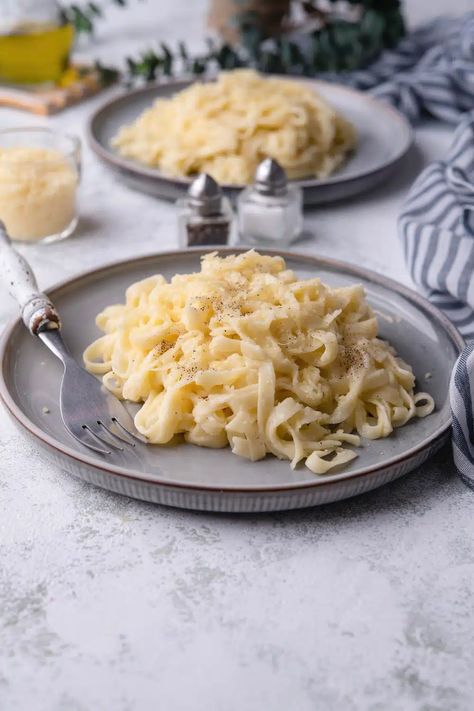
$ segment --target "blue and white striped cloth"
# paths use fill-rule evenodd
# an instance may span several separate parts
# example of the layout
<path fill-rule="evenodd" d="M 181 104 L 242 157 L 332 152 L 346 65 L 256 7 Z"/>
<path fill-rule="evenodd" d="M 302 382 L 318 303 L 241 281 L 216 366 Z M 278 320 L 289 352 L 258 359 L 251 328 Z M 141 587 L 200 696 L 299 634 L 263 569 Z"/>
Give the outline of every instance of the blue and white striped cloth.
<path fill-rule="evenodd" d="M 474 108 L 474 11 L 459 18 L 441 17 L 412 32 L 398 44 L 395 50 L 382 53 L 381 57 L 365 70 L 357 71 L 342 77 L 343 81 L 357 88 L 370 91 L 373 95 L 392 103 L 414 123 L 425 113 L 444 121 L 456 124 L 465 112 Z"/>
<path fill-rule="evenodd" d="M 455 365 L 451 378 L 450 396 L 453 419 L 453 451 L 455 463 L 462 480 L 474 489 L 474 11 L 461 18 L 440 18 L 407 36 L 394 51 L 386 51 L 369 69 L 346 76 L 346 82 L 394 104 L 414 124 L 424 114 L 457 125 L 451 147 L 445 159 L 429 165 L 416 180 L 407 197 L 399 218 L 399 232 L 410 274 L 421 291 L 452 320 L 468 343 Z"/>
<path fill-rule="evenodd" d="M 445 312 L 467 341 L 474 337 L 474 111 L 467 114 L 455 130 L 451 147 L 445 160 L 432 163 L 419 176 L 413 185 L 405 201 L 399 219 L 399 231 L 402 239 L 406 262 L 414 281 L 430 300 Z"/>
<path fill-rule="evenodd" d="M 453 453 L 456 466 L 464 482 L 474 489 L 474 252 L 474 110 L 467 114 L 455 130 L 451 147 L 445 160 L 432 163 L 420 175 L 411 188 L 399 218 L 399 232 L 403 245 L 407 265 L 414 281 L 429 300 L 445 312 L 467 341 L 471 341 L 457 361 L 451 379 L 450 396 L 453 419 Z"/>

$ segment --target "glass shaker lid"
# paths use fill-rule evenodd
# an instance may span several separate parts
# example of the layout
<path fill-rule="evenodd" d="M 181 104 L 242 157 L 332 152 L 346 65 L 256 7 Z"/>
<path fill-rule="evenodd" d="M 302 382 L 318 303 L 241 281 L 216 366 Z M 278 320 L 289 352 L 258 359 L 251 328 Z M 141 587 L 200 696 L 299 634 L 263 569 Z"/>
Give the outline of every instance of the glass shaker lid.
<path fill-rule="evenodd" d="M 190 204 L 200 215 L 205 216 L 220 214 L 221 210 L 222 196 L 222 190 L 219 184 L 207 173 L 201 173 L 191 184 L 188 190 L 188 195 Z"/>
<path fill-rule="evenodd" d="M 258 192 L 269 195 L 281 195 L 287 193 L 287 177 L 285 171 L 279 163 L 275 159 L 267 158 L 258 165 L 255 175 L 255 187 Z"/>

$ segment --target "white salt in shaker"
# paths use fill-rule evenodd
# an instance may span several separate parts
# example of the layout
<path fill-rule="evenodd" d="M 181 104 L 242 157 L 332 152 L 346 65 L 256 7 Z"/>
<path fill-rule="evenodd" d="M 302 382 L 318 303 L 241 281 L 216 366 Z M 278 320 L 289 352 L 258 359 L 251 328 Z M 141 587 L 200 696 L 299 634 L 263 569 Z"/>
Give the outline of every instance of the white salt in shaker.
<path fill-rule="evenodd" d="M 256 172 L 254 184 L 243 190 L 238 198 L 238 222 L 240 239 L 245 243 L 258 244 L 270 244 L 287 245 L 294 241 L 301 233 L 303 224 L 302 201 L 302 192 L 299 186 L 288 184 L 286 173 L 276 160 L 268 158 L 259 165 Z"/>

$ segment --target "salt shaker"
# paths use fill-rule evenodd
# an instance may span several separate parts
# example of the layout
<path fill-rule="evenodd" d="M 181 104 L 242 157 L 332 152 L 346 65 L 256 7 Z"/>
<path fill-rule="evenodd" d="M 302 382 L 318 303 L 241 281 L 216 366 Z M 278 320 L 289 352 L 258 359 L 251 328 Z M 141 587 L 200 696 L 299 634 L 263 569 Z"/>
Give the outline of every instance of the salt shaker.
<path fill-rule="evenodd" d="M 233 213 L 230 203 L 223 194 L 220 185 L 209 175 L 203 172 L 191 183 L 186 197 L 179 199 L 176 204 L 178 211 L 178 239 L 180 247 L 211 245 L 222 245 L 227 244 L 231 232 Z"/>
<path fill-rule="evenodd" d="M 268 158 L 260 163 L 256 171 L 254 184 L 243 190 L 238 199 L 238 214 L 239 236 L 242 241 L 255 244 L 262 243 L 271 243 L 287 245 L 294 241 L 301 233 L 303 224 L 302 203 L 302 191 L 298 186 L 289 184 L 284 170 L 276 160 Z"/>

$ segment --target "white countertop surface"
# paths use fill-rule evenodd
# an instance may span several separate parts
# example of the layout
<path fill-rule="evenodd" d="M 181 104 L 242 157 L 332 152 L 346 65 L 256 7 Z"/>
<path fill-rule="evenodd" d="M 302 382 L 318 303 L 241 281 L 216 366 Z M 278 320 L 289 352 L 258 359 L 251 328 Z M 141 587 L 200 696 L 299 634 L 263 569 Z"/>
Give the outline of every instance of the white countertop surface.
<path fill-rule="evenodd" d="M 3 711 L 286 711 L 450 711 L 471 709 L 474 697 L 474 495 L 455 476 L 449 448 L 407 477 L 367 495 L 328 506 L 295 512 L 256 516 L 207 515 L 163 508 L 116 496 L 77 481 L 48 463 L 33 444 L 25 440 L 0 410 L 0 706 Z M 42 287 L 106 262 L 175 247 L 174 207 L 118 185 L 85 147 L 80 226 L 74 237 L 60 244 L 26 249 Z M 309 213 L 306 221 L 317 237 L 299 248 L 351 261 L 409 283 L 396 233 L 396 213 L 411 182 L 424 164 L 444 154 L 452 129 L 431 123 L 416 130 L 416 149 L 397 176 L 371 194 Z M 84 55 L 116 60 L 157 40 L 187 38 L 195 46 L 202 34 L 205 0 L 129 2 L 133 10 L 111 9 L 95 40 L 81 49 Z M 85 120 L 101 96 L 48 121 L 1 108 L 0 127 L 46 124 L 82 134 Z M 468 10 L 471 0 L 412 0 L 408 14 L 413 23 L 441 12 Z M 17 312 L 0 284 L 0 325 Z"/>

